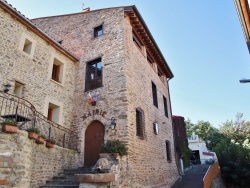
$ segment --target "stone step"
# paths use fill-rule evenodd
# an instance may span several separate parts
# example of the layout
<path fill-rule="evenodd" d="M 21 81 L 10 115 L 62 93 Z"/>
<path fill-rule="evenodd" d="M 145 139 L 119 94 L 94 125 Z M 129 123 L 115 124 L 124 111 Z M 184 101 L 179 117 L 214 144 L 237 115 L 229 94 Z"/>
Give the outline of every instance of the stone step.
<path fill-rule="evenodd" d="M 78 185 L 80 184 L 76 183 L 72 180 L 66 179 L 68 180 L 50 180 L 46 181 L 46 185 Z"/>
<path fill-rule="evenodd" d="M 40 186 L 40 188 L 79 188 L 79 185 L 46 185 L 44 186 Z"/>

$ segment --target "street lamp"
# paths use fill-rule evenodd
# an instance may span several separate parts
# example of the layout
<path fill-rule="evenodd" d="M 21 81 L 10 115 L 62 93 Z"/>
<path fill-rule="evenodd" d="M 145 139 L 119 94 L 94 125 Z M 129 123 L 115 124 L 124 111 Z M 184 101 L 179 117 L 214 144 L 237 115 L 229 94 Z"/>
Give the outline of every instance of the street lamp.
<path fill-rule="evenodd" d="M 250 79 L 241 78 L 243 79 L 239 80 L 240 83 L 246 83 L 250 82 Z"/>

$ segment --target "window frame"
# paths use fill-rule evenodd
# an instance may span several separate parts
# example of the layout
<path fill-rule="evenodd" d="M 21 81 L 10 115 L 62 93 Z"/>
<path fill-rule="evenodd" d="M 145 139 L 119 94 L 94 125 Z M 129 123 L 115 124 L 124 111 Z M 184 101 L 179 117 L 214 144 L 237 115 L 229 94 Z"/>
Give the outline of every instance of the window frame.
<path fill-rule="evenodd" d="M 98 88 L 103 87 L 103 67 L 102 58 L 100 57 L 98 58 L 97 58 L 93 60 L 86 63 L 86 69 L 85 86 L 85 91 L 93 90 Z M 97 66 L 95 66 L 95 74 L 94 76 L 95 86 L 93 87 L 90 86 L 91 78 L 91 73 L 90 69 L 93 64 L 95 64 L 100 63 L 101 61 L 101 75 L 99 78 L 97 75 Z M 99 80 L 100 78 L 101 82 L 100 86 L 98 86 L 97 81 L 98 80 Z"/>
<path fill-rule="evenodd" d="M 166 158 L 169 163 L 171 163 L 172 159 L 171 158 L 171 145 L 170 141 L 166 140 L 165 145 L 166 143 Z"/>
<path fill-rule="evenodd" d="M 62 60 L 55 56 L 52 56 L 50 71 L 50 80 L 54 82 L 55 83 L 62 85 L 64 84 L 65 74 L 66 67 L 65 69 L 66 64 L 62 61 Z M 57 67 L 56 70 L 53 68 Z"/>
<path fill-rule="evenodd" d="M 94 27 L 93 32 L 94 39 L 95 38 L 102 36 L 104 32 L 103 29 L 103 24 L 100 25 L 96 27 Z M 103 31 L 102 32 L 99 36 L 99 31 Z M 100 28 L 102 29 L 99 29 Z"/>
<path fill-rule="evenodd" d="M 164 111 L 165 115 L 168 119 L 168 106 L 167 103 L 168 105 L 166 97 L 163 95 Z"/>
<path fill-rule="evenodd" d="M 152 85 L 152 90 L 153 102 L 154 106 L 158 108 L 158 103 L 157 92 L 157 88 L 153 81 L 151 81 Z"/>
<path fill-rule="evenodd" d="M 140 138 L 141 139 L 145 139 L 145 122 L 144 111 L 140 108 L 136 108 L 136 136 Z"/>
<path fill-rule="evenodd" d="M 21 52 L 21 53 L 30 58 L 33 58 L 36 45 L 36 41 L 28 35 L 26 33 L 22 33 L 21 36 L 19 43 L 19 49 Z M 28 53 L 25 49 L 26 44 L 27 46 L 26 42 L 29 42 L 29 45 L 31 45 L 29 52 Z"/>
<path fill-rule="evenodd" d="M 139 37 L 138 36 L 133 29 L 132 34 L 132 39 L 133 41 L 136 45 L 142 52 L 143 49 L 143 44 Z"/>

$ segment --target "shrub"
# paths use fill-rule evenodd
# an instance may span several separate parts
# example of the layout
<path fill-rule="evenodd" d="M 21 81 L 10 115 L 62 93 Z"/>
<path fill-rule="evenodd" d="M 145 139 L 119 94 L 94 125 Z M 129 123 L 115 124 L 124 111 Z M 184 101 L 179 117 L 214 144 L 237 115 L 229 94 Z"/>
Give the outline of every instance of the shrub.
<path fill-rule="evenodd" d="M 17 126 L 16 121 L 13 119 L 5 119 L 2 123 L 1 121 L 1 125 L 8 125 Z"/>
<path fill-rule="evenodd" d="M 119 153 L 120 156 L 123 156 L 128 154 L 127 151 L 128 150 L 124 143 L 118 140 L 107 140 L 107 142 L 101 146 L 101 151 L 107 153 Z"/>
<path fill-rule="evenodd" d="M 30 127 L 25 131 L 30 132 L 34 132 L 38 134 L 40 133 L 40 130 L 38 128 L 34 127 Z"/>

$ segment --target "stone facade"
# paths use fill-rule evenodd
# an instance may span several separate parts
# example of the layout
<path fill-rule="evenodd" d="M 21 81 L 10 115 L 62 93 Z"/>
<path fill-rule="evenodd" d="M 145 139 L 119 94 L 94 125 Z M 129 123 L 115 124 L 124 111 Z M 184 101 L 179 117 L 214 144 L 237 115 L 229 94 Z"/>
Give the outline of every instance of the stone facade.
<path fill-rule="evenodd" d="M 78 153 L 72 150 L 66 149 L 56 146 L 52 149 L 46 148 L 44 144 L 40 145 L 36 144 L 35 141 L 28 138 L 28 132 L 19 130 L 17 134 L 12 134 L 0 133 L 0 180 L 5 180 L 3 188 L 36 188 L 40 186 L 45 184 L 46 180 L 50 179 L 66 168 L 73 168 L 77 166 L 78 157 Z"/>
<path fill-rule="evenodd" d="M 1 43 L 0 48 L 0 90 L 4 89 L 3 84 L 11 84 L 11 89 L 8 93 L 14 94 L 15 82 L 23 83 L 22 97 L 32 103 L 36 110 L 47 116 L 48 110 L 48 103 L 51 102 L 60 106 L 61 119 L 58 123 L 69 128 L 72 120 L 72 116 L 74 93 L 74 80 L 76 65 L 73 61 L 56 49 L 50 44 L 40 37 L 27 26 L 26 26 L 14 19 L 11 15 L 7 13 L 0 7 L 0 39 Z M 64 75 L 65 79 L 63 84 L 55 82 L 51 79 L 52 63 L 54 57 L 60 59 L 64 64 Z M 34 52 L 32 57 L 22 50 L 22 41 L 27 38 L 33 41 L 33 46 Z"/>
<path fill-rule="evenodd" d="M 170 102 L 167 78 L 172 78 L 171 72 L 141 17 L 135 7 L 119 7 L 66 15 L 41 18 L 31 20 L 34 24 L 56 41 L 60 41 L 63 48 L 67 49 L 81 60 L 74 62 L 67 56 L 63 54 L 20 23 L 16 21 L 7 13 L 1 11 L 0 23 L 1 29 L 1 39 L 6 45 L 0 46 L 0 58 L 3 62 L 0 73 L 1 83 L 12 83 L 16 80 L 25 84 L 23 97 L 28 100 L 40 111 L 45 115 L 49 101 L 58 104 L 62 107 L 62 111 L 60 124 L 78 132 L 78 142 L 79 160 L 75 161 L 79 167 L 84 166 L 85 138 L 85 132 L 90 124 L 95 121 L 101 122 L 105 127 L 104 140 L 113 139 L 118 139 L 126 143 L 128 149 L 128 155 L 122 158 L 120 166 L 118 180 L 113 186 L 120 187 L 170 187 L 179 176 L 175 161 L 175 156 Z M 89 92 L 85 87 L 86 67 L 89 62 L 101 57 L 102 65 L 102 86 Z M 56 83 L 50 79 L 51 69 L 51 59 L 55 56 L 66 64 L 64 83 L 60 84 Z M 143 46 L 140 50 L 133 40 L 133 30 L 137 30 L 131 20 L 131 14 L 138 18 L 146 35 L 151 37 L 147 40 L 142 40 Z M 31 37 L 37 43 L 31 59 L 18 50 L 23 33 Z M 136 135 L 136 108 L 142 109 L 144 113 L 144 134 L 143 139 Z M 89 93 L 99 95 L 96 106 L 86 105 Z M 157 86 L 158 107 L 153 105 L 152 82 Z M 152 68 L 147 59 L 147 51 L 154 51 L 155 62 Z M 94 28 L 100 25 L 103 27 L 103 34 L 97 37 L 93 35 Z M 116 121 L 116 131 L 110 130 L 110 123 L 113 116 Z M 155 134 L 153 126 L 156 121 L 159 126 L 159 133 Z M 167 106 L 165 111 L 163 97 L 165 97 Z M 162 70 L 163 75 L 159 76 L 158 70 Z M 139 38 L 143 35 L 138 32 Z M 15 92 L 12 87 L 11 93 Z M 167 142 L 169 147 L 167 152 Z"/>

